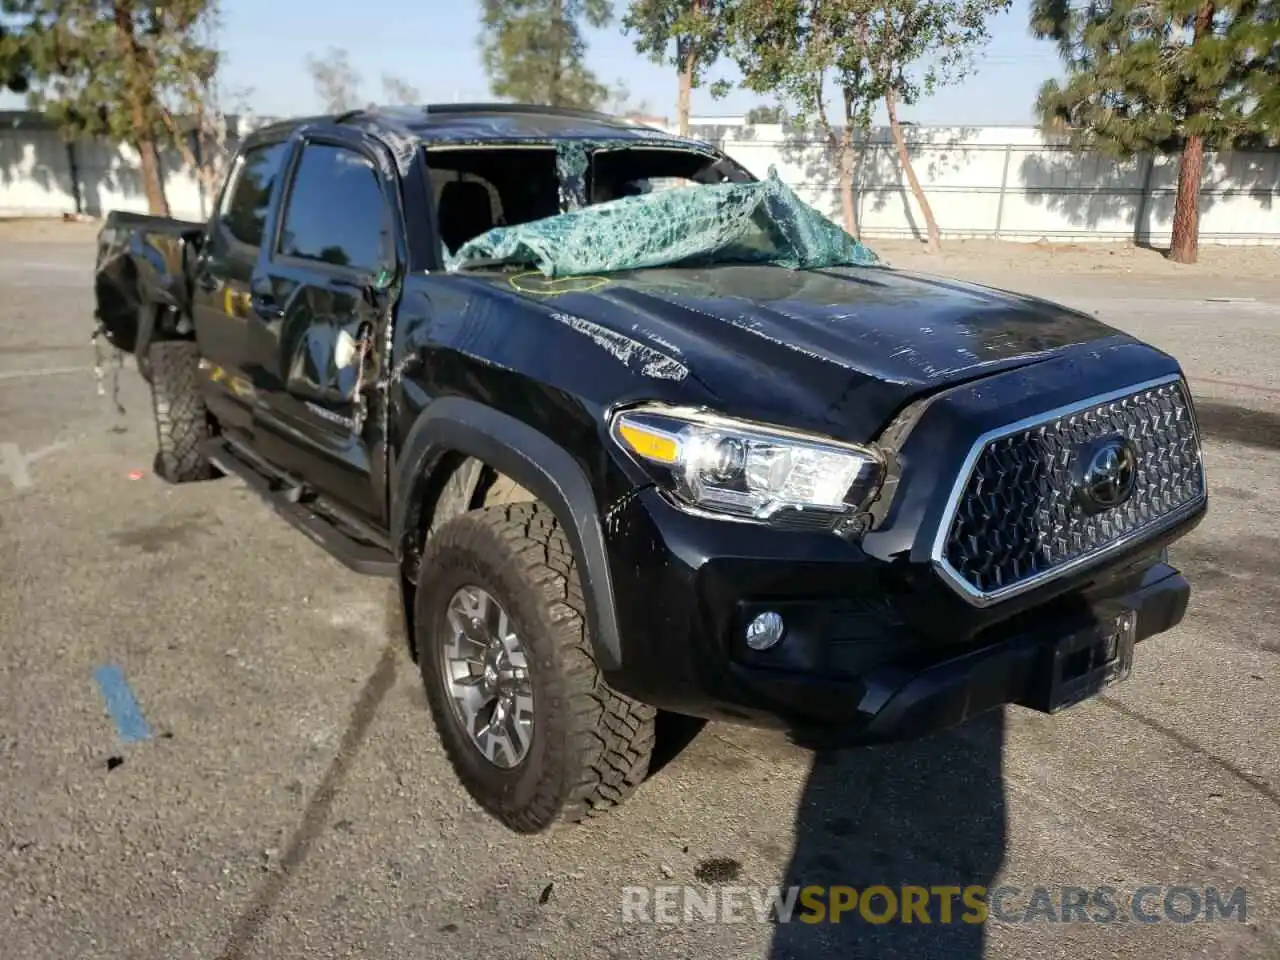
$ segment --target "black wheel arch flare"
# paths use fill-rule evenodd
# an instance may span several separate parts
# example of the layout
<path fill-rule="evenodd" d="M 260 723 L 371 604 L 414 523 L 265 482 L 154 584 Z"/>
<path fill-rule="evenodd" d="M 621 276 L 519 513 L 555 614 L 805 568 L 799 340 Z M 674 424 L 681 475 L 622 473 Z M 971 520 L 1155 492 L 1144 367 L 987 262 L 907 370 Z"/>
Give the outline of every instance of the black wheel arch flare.
<path fill-rule="evenodd" d="M 551 509 L 562 526 L 575 556 L 588 606 L 588 628 L 599 667 L 607 671 L 621 668 L 621 641 L 604 538 L 596 498 L 588 475 L 569 453 L 549 437 L 521 420 L 481 403 L 461 397 L 444 397 L 430 403 L 419 415 L 400 450 L 397 484 L 390 511 L 392 541 L 399 561 L 403 562 L 416 508 L 420 505 L 442 453 L 460 454 L 476 458 L 520 484 Z"/>

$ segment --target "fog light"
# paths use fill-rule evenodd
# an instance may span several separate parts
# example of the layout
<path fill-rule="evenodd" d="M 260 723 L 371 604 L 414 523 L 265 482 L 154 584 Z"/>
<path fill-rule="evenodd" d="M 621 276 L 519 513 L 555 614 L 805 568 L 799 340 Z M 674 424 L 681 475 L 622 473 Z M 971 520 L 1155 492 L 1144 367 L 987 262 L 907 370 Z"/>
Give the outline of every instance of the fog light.
<path fill-rule="evenodd" d="M 761 651 L 770 649 L 783 639 L 785 631 L 785 625 L 782 616 L 772 610 L 758 615 L 747 625 L 745 637 L 748 647 L 754 650 Z"/>

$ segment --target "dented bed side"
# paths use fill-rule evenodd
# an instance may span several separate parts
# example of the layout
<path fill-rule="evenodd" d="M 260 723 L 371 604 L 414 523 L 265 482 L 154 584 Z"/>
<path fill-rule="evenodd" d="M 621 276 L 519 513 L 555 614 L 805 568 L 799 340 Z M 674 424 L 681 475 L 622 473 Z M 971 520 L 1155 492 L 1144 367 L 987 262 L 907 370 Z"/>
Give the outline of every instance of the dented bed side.
<path fill-rule="evenodd" d="M 190 337 L 189 317 L 191 264 L 200 246 L 205 227 L 203 223 L 114 211 L 109 214 L 99 234 L 94 278 L 95 314 L 100 334 L 113 346 L 143 360 L 150 342 L 158 337 Z"/>

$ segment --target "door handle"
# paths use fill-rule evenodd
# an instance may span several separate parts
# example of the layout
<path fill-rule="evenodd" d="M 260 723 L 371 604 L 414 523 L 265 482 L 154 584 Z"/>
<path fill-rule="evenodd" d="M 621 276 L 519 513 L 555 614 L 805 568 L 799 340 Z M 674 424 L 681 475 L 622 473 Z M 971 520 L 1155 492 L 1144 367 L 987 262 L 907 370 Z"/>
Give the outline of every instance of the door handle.
<path fill-rule="evenodd" d="M 256 292 L 251 294 L 250 303 L 253 310 L 257 315 L 265 320 L 279 319 L 284 316 L 285 310 L 268 294 Z"/>
<path fill-rule="evenodd" d="M 364 279 L 336 278 L 330 281 L 331 287 L 341 291 L 353 294 L 363 302 L 371 306 L 376 304 L 377 294 L 370 280 Z"/>

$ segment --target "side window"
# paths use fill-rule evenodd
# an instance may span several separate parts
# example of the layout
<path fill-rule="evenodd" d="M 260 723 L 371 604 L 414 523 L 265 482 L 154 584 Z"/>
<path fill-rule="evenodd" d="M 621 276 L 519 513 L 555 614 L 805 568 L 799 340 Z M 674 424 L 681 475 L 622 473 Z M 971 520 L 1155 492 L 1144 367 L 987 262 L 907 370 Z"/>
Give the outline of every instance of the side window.
<path fill-rule="evenodd" d="M 287 150 L 287 141 L 251 149 L 245 152 L 237 165 L 237 170 L 225 196 L 221 213 L 222 225 L 235 240 L 257 249 L 262 243 L 268 208 L 275 180 L 279 176 Z"/>
<path fill-rule="evenodd" d="M 372 162 L 361 153 L 347 148 L 317 143 L 305 144 L 289 193 L 279 250 L 283 256 L 313 260 L 373 272 L 385 266 L 389 250 L 387 205 Z"/>
<path fill-rule="evenodd" d="M 447 185 L 457 181 L 480 184 L 488 195 L 488 211 L 494 222 L 500 224 L 504 222 L 503 202 L 498 190 L 491 182 L 476 174 L 432 167 L 429 172 L 434 202 L 438 211 Z"/>

